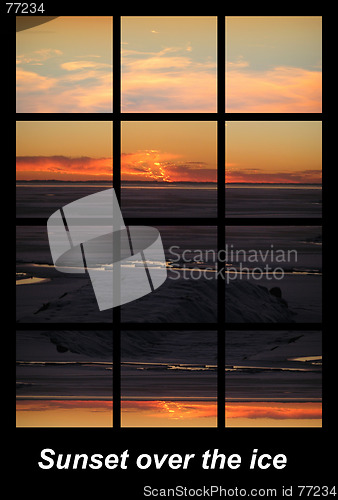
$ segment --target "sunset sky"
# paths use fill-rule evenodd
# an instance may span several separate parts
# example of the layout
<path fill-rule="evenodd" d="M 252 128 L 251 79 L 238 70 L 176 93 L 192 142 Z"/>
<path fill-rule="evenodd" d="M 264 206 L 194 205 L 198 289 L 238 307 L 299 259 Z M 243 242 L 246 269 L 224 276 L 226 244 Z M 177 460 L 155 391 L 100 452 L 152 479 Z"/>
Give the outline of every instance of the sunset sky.
<path fill-rule="evenodd" d="M 322 159 L 321 122 L 255 122 L 227 121 L 226 126 L 226 182 L 281 183 L 321 183 Z M 171 182 L 185 181 L 194 182 L 217 182 L 216 122 L 142 122 L 122 122 L 121 171 L 121 180 Z M 67 122 L 40 122 L 18 121 L 17 126 L 17 180 L 81 180 L 112 181 L 112 122 L 99 121 Z"/>
<path fill-rule="evenodd" d="M 226 182 L 309 183 L 321 183 L 322 167 L 322 137 L 321 122 L 241 122 L 234 121 L 226 123 Z"/>
<path fill-rule="evenodd" d="M 112 112 L 112 17 L 102 17 L 98 16 L 88 17 L 66 17 L 62 16 L 35 27 L 16 32 L 16 52 L 17 112 Z"/>
<path fill-rule="evenodd" d="M 285 403 L 281 402 L 244 402 L 240 403 L 226 403 L 226 427 L 321 427 L 322 423 L 322 404 L 319 402 L 289 402 Z"/>
<path fill-rule="evenodd" d="M 216 122 L 122 122 L 122 145 L 121 168 L 122 180 L 147 181 L 183 181 L 216 182 Z M 71 181 L 88 180 L 112 180 L 112 122 L 19 122 L 17 124 L 17 180 L 67 180 Z"/>
<path fill-rule="evenodd" d="M 226 112 L 296 112 L 321 112 L 322 80 L 321 66 L 322 58 L 321 27 L 322 29 L 321 16 L 226 16 Z"/>
<path fill-rule="evenodd" d="M 322 16 L 226 16 L 226 112 L 321 112 L 322 82 Z M 216 95 L 217 21 L 216 16 L 122 16 L 121 29 L 122 70 L 122 112 L 216 112 Z M 60 16 L 46 23 L 16 32 L 16 46 L 17 112 L 112 112 L 112 16 Z"/>
<path fill-rule="evenodd" d="M 217 405 L 215 401 L 196 401 L 192 400 L 182 401 L 171 400 L 129 401 L 122 401 L 122 427 L 217 427 Z"/>
<path fill-rule="evenodd" d="M 16 407 L 16 421 L 17 427 L 112 427 L 113 417 L 113 404 L 112 400 L 88 400 L 66 399 L 52 400 L 48 399 L 44 400 L 34 399 L 18 399 Z"/>
<path fill-rule="evenodd" d="M 167 181 L 167 182 L 180 181 L 216 182 L 216 165 L 217 161 L 216 152 L 216 122 L 122 122 L 122 145 L 121 174 L 122 180 Z"/>
<path fill-rule="evenodd" d="M 73 181 L 80 180 L 112 180 L 112 122 L 38 122 L 21 121 L 17 122 L 16 145 L 17 180 L 69 180 Z"/>
<path fill-rule="evenodd" d="M 217 31 L 216 16 L 153 16 L 149 17 L 141 16 L 122 16 L 122 112 L 216 112 L 216 45 Z"/>

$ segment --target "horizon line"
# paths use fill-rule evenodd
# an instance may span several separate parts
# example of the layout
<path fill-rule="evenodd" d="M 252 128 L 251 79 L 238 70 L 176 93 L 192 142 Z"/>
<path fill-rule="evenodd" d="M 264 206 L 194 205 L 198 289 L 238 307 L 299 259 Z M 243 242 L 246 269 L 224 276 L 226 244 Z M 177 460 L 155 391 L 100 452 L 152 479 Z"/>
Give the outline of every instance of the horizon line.
<path fill-rule="evenodd" d="M 41 183 L 90 183 L 95 182 L 108 184 L 112 184 L 113 180 L 96 179 L 80 180 L 73 180 L 41 179 L 17 179 L 15 183 L 34 183 L 32 182 Z M 133 183 L 167 185 L 177 184 L 181 183 L 188 184 L 213 184 L 217 185 L 217 181 L 167 181 L 145 180 L 121 180 L 121 184 L 128 183 Z M 225 184 L 232 185 L 300 185 L 322 185 L 322 182 L 251 182 L 247 181 L 237 182 L 229 182 L 225 181 Z"/>

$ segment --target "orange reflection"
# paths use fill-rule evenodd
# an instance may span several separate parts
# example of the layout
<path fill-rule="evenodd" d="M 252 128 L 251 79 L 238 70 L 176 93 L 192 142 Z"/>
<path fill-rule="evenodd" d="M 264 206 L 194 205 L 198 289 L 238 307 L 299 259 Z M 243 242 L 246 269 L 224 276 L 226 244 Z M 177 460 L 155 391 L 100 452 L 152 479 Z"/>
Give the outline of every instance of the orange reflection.
<path fill-rule="evenodd" d="M 94 400 L 21 400 L 17 402 L 16 414 L 17 418 L 17 427 L 112 427 L 112 401 Z"/>
<path fill-rule="evenodd" d="M 212 401 L 171 401 L 160 400 L 156 401 L 122 401 L 122 426 L 127 427 L 215 427 L 217 424 L 216 418 L 217 408 L 216 402 Z"/>
<path fill-rule="evenodd" d="M 318 402 L 314 403 L 306 403 L 300 402 L 294 403 L 284 402 L 286 403 L 274 402 L 269 403 L 265 402 L 244 402 L 239 403 L 226 403 L 226 426 L 231 427 L 320 427 L 322 423 L 322 404 Z"/>

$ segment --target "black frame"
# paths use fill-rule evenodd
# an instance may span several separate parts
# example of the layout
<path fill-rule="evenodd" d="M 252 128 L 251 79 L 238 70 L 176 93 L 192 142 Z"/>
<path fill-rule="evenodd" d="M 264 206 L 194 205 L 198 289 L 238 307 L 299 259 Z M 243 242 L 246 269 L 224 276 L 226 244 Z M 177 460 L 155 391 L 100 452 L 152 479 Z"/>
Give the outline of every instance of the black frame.
<path fill-rule="evenodd" d="M 270 113 L 225 113 L 225 65 L 226 15 L 216 16 L 217 20 L 217 113 L 121 113 L 121 53 L 120 49 L 121 29 L 121 16 L 113 16 L 113 114 L 99 114 L 83 113 L 76 115 L 72 114 L 36 113 L 12 113 L 14 125 L 17 120 L 24 121 L 33 120 L 74 121 L 99 120 L 113 122 L 113 185 L 117 198 L 121 202 L 121 165 L 120 161 L 121 145 L 121 122 L 128 121 L 212 121 L 217 122 L 217 217 L 204 219 L 184 218 L 146 218 L 148 225 L 193 225 L 208 226 L 212 225 L 217 227 L 217 250 L 224 249 L 226 240 L 225 227 L 233 225 L 259 225 L 263 226 L 292 225 L 322 226 L 322 218 L 310 219 L 293 219 L 227 218 L 225 212 L 225 157 L 225 122 L 235 121 L 322 121 L 323 129 L 327 125 L 323 119 L 323 113 Z M 195 329 L 206 331 L 212 330 L 217 332 L 218 359 L 217 380 L 217 429 L 225 429 L 226 394 L 225 365 L 225 340 L 226 330 L 293 330 L 298 331 L 306 329 L 322 331 L 323 323 L 271 324 L 231 324 L 226 322 L 224 307 L 225 299 L 225 280 L 218 279 L 218 301 L 217 322 L 210 324 L 158 324 L 152 323 L 146 324 L 122 323 L 120 307 L 116 307 L 112 310 L 113 324 L 101 323 L 78 324 L 74 323 L 50 324 L 30 324 L 18 323 L 16 327 L 18 331 L 27 330 L 55 330 L 59 329 L 70 330 L 113 329 L 113 418 L 112 427 L 115 431 L 121 428 L 121 336 L 124 330 L 165 330 L 170 331 L 179 329 L 183 331 Z M 16 226 L 29 226 L 44 225 L 46 220 L 30 218 L 16 218 Z M 144 224 L 143 219 L 125 218 L 126 224 Z M 218 262 L 219 268 L 224 268 L 224 262 Z M 323 215 L 325 210 L 325 194 L 323 185 L 324 204 Z"/>

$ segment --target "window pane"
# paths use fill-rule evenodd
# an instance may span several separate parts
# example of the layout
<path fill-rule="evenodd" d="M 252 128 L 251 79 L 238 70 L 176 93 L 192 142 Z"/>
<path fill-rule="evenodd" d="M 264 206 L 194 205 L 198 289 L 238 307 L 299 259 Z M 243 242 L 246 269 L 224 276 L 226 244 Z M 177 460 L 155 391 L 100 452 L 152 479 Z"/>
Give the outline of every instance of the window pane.
<path fill-rule="evenodd" d="M 153 112 L 157 113 L 166 112 L 216 112 L 216 16 L 189 17 L 183 16 L 140 17 L 122 16 L 122 112 Z"/>
<path fill-rule="evenodd" d="M 42 24 L 31 26 L 30 18 L 17 17 L 16 54 L 17 65 L 16 76 L 17 85 L 16 104 L 17 113 L 106 113 L 112 111 L 112 17 L 104 17 L 100 16 L 84 17 L 60 16 Z"/>

